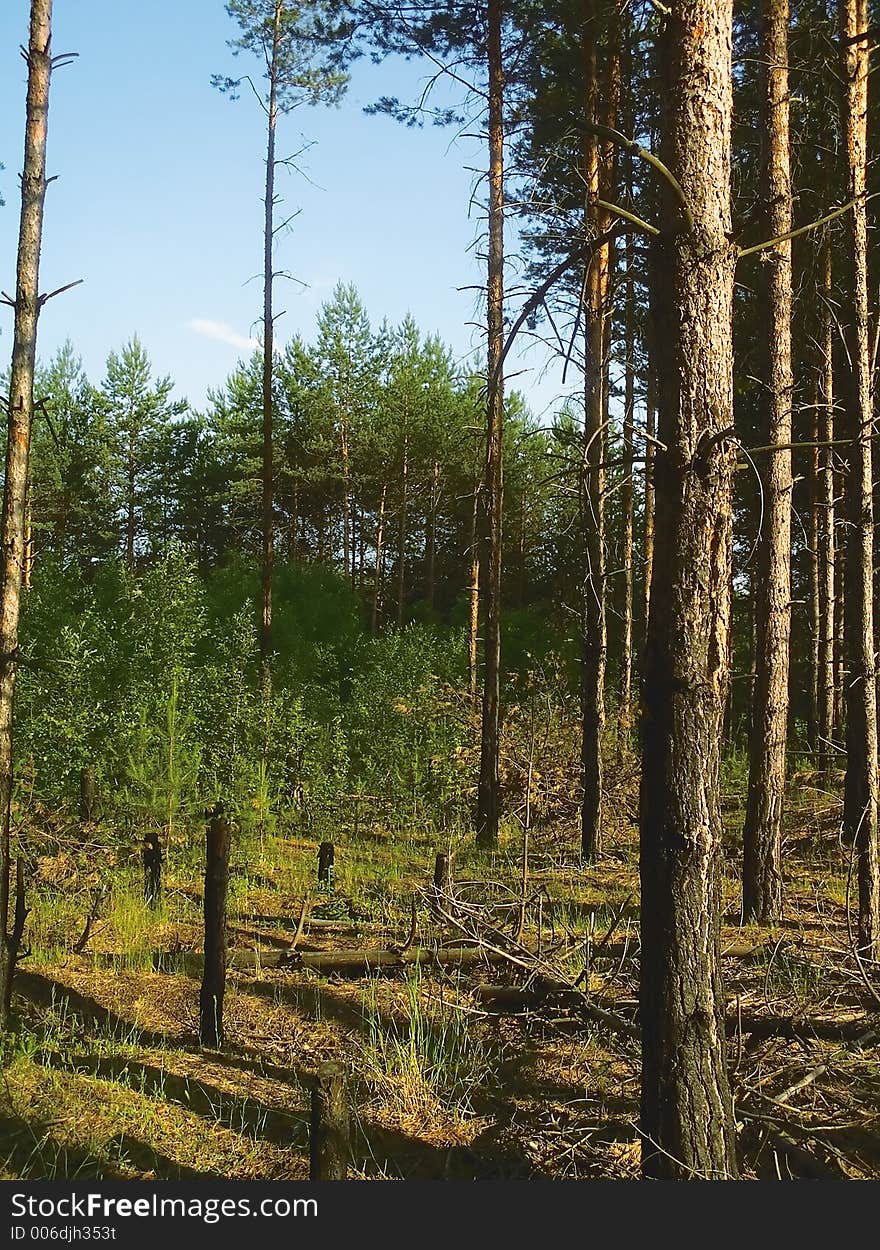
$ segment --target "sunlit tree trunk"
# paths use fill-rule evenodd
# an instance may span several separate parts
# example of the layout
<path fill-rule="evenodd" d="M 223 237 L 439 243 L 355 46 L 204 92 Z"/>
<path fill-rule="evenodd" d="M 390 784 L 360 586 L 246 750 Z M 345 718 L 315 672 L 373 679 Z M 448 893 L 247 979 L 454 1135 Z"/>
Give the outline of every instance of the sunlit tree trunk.
<path fill-rule="evenodd" d="M 834 731 L 834 617 L 835 607 L 834 494 L 833 447 L 818 447 L 818 467 L 815 505 L 818 596 L 817 701 L 817 739 L 816 760 L 820 775 L 827 776 L 833 757 L 831 742 Z M 830 232 L 825 234 L 820 253 L 820 312 L 817 431 L 819 443 L 827 443 L 834 439 L 834 394 L 832 294 L 832 257 Z"/>
<path fill-rule="evenodd" d="M 634 552 L 634 515 L 633 440 L 635 404 L 635 318 L 634 249 L 632 232 L 626 240 L 626 279 L 625 312 L 623 456 L 621 498 L 622 524 L 621 559 L 623 567 L 623 586 L 621 660 L 618 730 L 621 747 L 628 740 L 631 726 L 632 691 Z"/>
<path fill-rule="evenodd" d="M 762 253 L 766 320 L 763 390 L 767 444 L 780 449 L 765 454 L 762 476 L 764 507 L 758 553 L 758 582 L 756 594 L 756 672 L 753 694 L 747 810 L 744 828 L 743 919 L 765 923 L 781 918 L 782 902 L 781 826 L 786 770 L 791 585 L 791 457 L 792 411 L 791 318 L 792 299 L 791 242 L 786 239 Z M 788 44 L 789 0 L 763 0 L 762 77 L 765 140 L 762 176 L 767 238 L 776 238 L 791 231 Z"/>
<path fill-rule="evenodd" d="M 843 818 L 844 834 L 856 849 L 859 904 L 858 942 L 863 953 L 873 957 L 877 951 L 880 928 L 880 869 L 878 865 L 878 761 L 873 607 L 872 392 L 869 325 L 866 190 L 868 85 L 870 40 L 867 0 L 840 0 L 840 13 L 845 91 L 844 124 L 850 196 L 855 202 L 849 218 L 849 274 L 845 301 L 847 352 L 851 367 L 845 398 L 848 438 L 845 504 L 848 524 L 846 534 L 846 591 L 844 625 L 847 664 L 846 687 L 846 739 L 847 757 Z"/>
<path fill-rule="evenodd" d="M 408 431 L 405 417 L 403 433 L 400 491 L 400 505 L 398 519 L 398 576 L 396 625 L 401 628 L 403 624 L 406 587 L 406 541 L 409 495 L 409 450 Z"/>
<path fill-rule="evenodd" d="M 0 818 L 3 822 L 0 837 L 0 1029 L 8 1026 L 16 950 L 8 929 L 11 870 L 10 833 L 13 780 L 13 711 L 18 649 L 18 634 L 25 545 L 25 509 L 30 441 L 34 407 L 34 382 L 38 321 L 40 309 L 39 272 L 46 180 L 46 150 L 51 61 L 51 0 L 32 0 L 27 52 L 28 78 L 21 214 L 18 246 L 12 359 L 9 386 L 8 425 L 2 521 L 3 560 L 0 575 Z"/>
<path fill-rule="evenodd" d="M 273 314 L 273 266 L 275 157 L 276 131 L 278 112 L 278 60 L 281 37 L 282 2 L 277 0 L 274 13 L 272 54 L 268 66 L 269 90 L 264 220 L 264 279 L 261 466 L 262 557 L 261 564 L 261 616 L 260 649 L 264 683 L 268 690 L 271 680 L 273 564 L 274 560 L 273 398 L 274 331 Z"/>
<path fill-rule="evenodd" d="M 605 609 L 604 443 L 607 407 L 607 376 L 606 325 L 611 250 L 606 242 L 596 249 L 588 264 L 585 283 L 584 366 L 584 424 L 580 481 L 580 510 L 584 564 L 581 591 L 581 710 L 582 730 L 581 753 L 582 794 L 581 817 L 581 856 L 584 861 L 593 861 L 601 850 L 602 788 L 603 783 L 601 745 L 605 716 L 604 688 L 607 641 Z M 603 153 L 597 134 L 587 131 L 584 152 L 584 175 L 587 192 L 586 210 L 590 227 L 600 234 L 607 228 L 607 214 L 595 203 L 607 190 L 608 176 L 603 177 Z M 586 0 L 582 36 L 586 85 L 585 114 L 589 124 L 600 121 L 600 97 L 597 57 L 598 21 L 595 0 Z M 613 123 L 613 117 L 602 117 L 603 122 Z"/>
<path fill-rule="evenodd" d="M 371 618 L 371 631 L 374 635 L 377 631 L 382 594 L 384 569 L 384 548 L 387 483 L 383 483 L 378 516 L 376 542 L 376 560 L 375 579 Z"/>
<path fill-rule="evenodd" d="M 497 843 L 499 819 L 500 678 L 503 478 L 503 380 L 500 363 L 504 337 L 503 301 L 504 283 L 504 164 L 502 26 L 502 0 L 489 0 L 487 8 L 489 103 L 489 200 L 487 305 L 488 345 L 487 376 L 487 442 L 485 488 L 487 528 L 487 551 L 485 589 L 486 612 L 480 765 L 476 817 L 476 844 L 489 849 Z"/>
<path fill-rule="evenodd" d="M 667 9 L 659 52 L 663 113 L 663 160 L 683 190 L 686 209 L 666 181 L 654 277 L 666 314 L 657 320 L 659 437 L 668 450 L 658 449 L 655 461 L 657 543 L 645 664 L 640 828 L 641 932 L 640 1019 L 642 1039 L 641 1133 L 643 1175 L 650 1178 L 735 1177 L 733 1112 L 725 1061 L 724 1001 L 719 972 L 720 740 L 729 672 L 730 582 L 733 480 L 737 456 L 732 434 L 732 312 L 736 248 L 732 239 L 730 193 L 732 0 L 675 0 Z"/>
<path fill-rule="evenodd" d="M 478 530 L 480 489 L 478 484 L 474 489 L 470 536 L 470 573 L 468 589 L 469 605 L 468 657 L 469 663 L 469 691 L 472 701 L 476 702 L 478 693 L 478 653 L 479 629 L 480 556 Z"/>

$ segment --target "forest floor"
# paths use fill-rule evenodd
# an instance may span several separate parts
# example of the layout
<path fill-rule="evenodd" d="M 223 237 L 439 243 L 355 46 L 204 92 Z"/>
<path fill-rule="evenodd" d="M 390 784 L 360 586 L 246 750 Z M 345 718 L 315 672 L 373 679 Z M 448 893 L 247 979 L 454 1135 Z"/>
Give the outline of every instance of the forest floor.
<path fill-rule="evenodd" d="M 5 1041 L 0 1086 L 0 1178 L 307 1178 L 309 1075 L 327 1058 L 346 1062 L 352 1101 L 354 1176 L 369 1178 L 638 1178 L 639 1052 L 634 1035 L 639 961 L 635 761 L 616 768 L 608 801 L 605 853 L 593 867 L 579 867 L 574 822 L 531 829 L 525 924 L 519 937 L 522 831 L 508 829 L 495 856 L 478 856 L 464 836 L 453 841 L 455 880 L 448 905 L 453 927 L 431 907 L 434 852 L 451 848 L 428 829 L 409 836 L 377 827 L 338 831 L 334 889 L 314 886 L 317 841 L 278 833 L 233 854 L 224 1048 L 203 1051 L 197 1040 L 202 884 L 192 849 L 170 847 L 160 907 L 142 903 L 137 851 L 120 853 L 85 832 L 28 834 L 38 844 L 25 958 L 16 979 L 16 1032 Z M 735 798 L 725 803 L 723 973 L 728 1009 L 731 1073 L 745 1177 L 880 1177 L 880 976 L 854 961 L 847 911 L 849 851 L 838 842 L 839 803 L 802 773 L 792 783 L 784 848 L 786 919 L 772 930 L 738 924 L 738 849 L 743 810 Z M 326 976 L 297 961 L 321 950 L 434 949 L 442 942 L 463 947 L 462 917 L 503 959 L 458 968 L 412 965 L 386 975 Z M 76 954 L 97 883 L 106 887 L 83 950 Z M 501 985 L 532 992 L 527 1004 L 505 1000 Z M 311 904 L 294 952 L 290 952 L 307 893 Z M 551 993 L 553 980 L 571 988 Z"/>

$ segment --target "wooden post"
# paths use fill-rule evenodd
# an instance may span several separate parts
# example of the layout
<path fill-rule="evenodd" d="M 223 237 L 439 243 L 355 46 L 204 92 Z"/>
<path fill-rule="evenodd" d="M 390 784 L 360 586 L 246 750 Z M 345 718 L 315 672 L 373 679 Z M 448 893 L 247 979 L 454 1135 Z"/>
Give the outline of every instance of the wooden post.
<path fill-rule="evenodd" d="M 223 1004 L 225 987 L 227 946 L 226 911 L 231 835 L 231 824 L 224 815 L 222 804 L 217 803 L 206 826 L 206 862 L 204 896 L 204 969 L 200 997 L 200 1041 L 203 1046 L 218 1047 L 223 1043 Z"/>
<path fill-rule="evenodd" d="M 80 780 L 80 800 L 79 815 L 81 824 L 91 823 L 94 819 L 95 813 L 96 788 L 95 781 L 95 772 L 93 766 L 86 766 L 81 769 Z"/>
<path fill-rule="evenodd" d="M 3 1006 L 6 1016 L 10 1015 L 14 972 L 20 956 L 25 925 L 29 911 L 26 905 L 24 869 L 24 859 L 20 854 L 16 861 L 16 889 L 13 930 L 8 940 L 8 947 L 10 974 L 5 985 Z"/>
<path fill-rule="evenodd" d="M 441 852 L 436 855 L 433 886 L 435 894 L 444 894 L 448 893 L 451 880 L 450 861 L 450 856 L 446 853 Z"/>
<path fill-rule="evenodd" d="M 154 828 L 145 832 L 143 844 L 144 890 L 145 901 L 151 906 L 156 906 L 161 896 L 161 882 L 162 852 L 159 834 Z"/>
<path fill-rule="evenodd" d="M 314 1077 L 311 1093 L 310 1154 L 310 1180 L 346 1180 L 350 1156 L 349 1113 L 346 1085 L 346 1071 L 341 1063 L 328 1062 L 321 1066 Z"/>
<path fill-rule="evenodd" d="M 330 890 L 333 885 L 335 851 L 333 842 L 323 841 L 320 845 L 319 850 L 317 876 L 318 883 L 326 886 Z"/>

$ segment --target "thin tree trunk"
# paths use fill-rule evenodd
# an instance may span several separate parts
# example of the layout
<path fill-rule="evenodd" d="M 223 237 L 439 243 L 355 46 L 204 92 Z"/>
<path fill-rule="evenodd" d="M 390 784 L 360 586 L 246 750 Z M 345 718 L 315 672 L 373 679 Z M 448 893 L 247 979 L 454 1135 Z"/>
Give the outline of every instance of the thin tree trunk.
<path fill-rule="evenodd" d="M 52 0 L 32 0 L 29 41 L 27 50 L 28 78 L 22 197 L 17 263 L 13 349 L 9 388 L 8 428 L 2 522 L 2 569 L 0 573 L 0 818 L 3 822 L 0 837 L 0 1029 L 8 1028 L 15 954 L 8 932 L 11 863 L 10 833 L 13 780 L 13 708 L 17 663 L 20 604 L 24 557 L 24 514 L 34 402 L 34 380 L 39 309 L 39 269 L 46 184 L 45 168 L 51 60 L 50 52 Z"/>
<path fill-rule="evenodd" d="M 849 218 L 850 236 L 847 343 L 852 372 L 846 394 L 848 432 L 853 441 L 848 451 L 845 493 L 847 519 L 846 564 L 845 640 L 848 671 L 846 685 L 846 736 L 847 758 L 843 819 L 844 833 L 856 848 L 859 903 L 858 942 L 863 953 L 874 958 L 880 931 L 880 869 L 878 865 L 878 761 L 873 610 L 872 394 L 869 332 L 866 188 L 869 49 L 867 0 L 840 0 L 840 18 L 845 86 L 844 122 L 850 197 L 855 202 Z"/>
<path fill-rule="evenodd" d="M 677 0 L 670 5 L 658 53 L 662 71 L 664 162 L 684 190 L 687 212 L 665 182 L 661 237 L 657 238 L 653 297 L 659 385 L 659 436 L 668 450 L 658 450 L 655 462 L 657 532 L 664 538 L 656 547 L 645 667 L 640 827 L 641 932 L 640 1023 L 642 1039 L 641 1131 L 643 1176 L 651 1178 L 735 1177 L 734 1124 L 725 1057 L 724 1000 L 719 972 L 720 740 L 729 669 L 732 491 L 737 452 L 732 437 L 732 308 L 736 250 L 731 231 L 730 180 L 732 0 Z"/>
<path fill-rule="evenodd" d="M 480 583 L 480 561 L 478 524 L 480 488 L 477 484 L 474 489 L 470 541 L 470 550 L 469 615 L 468 655 L 469 661 L 469 691 L 472 701 L 476 704 L 478 688 L 479 599 Z"/>
<path fill-rule="evenodd" d="M 126 538 L 126 567 L 129 572 L 133 572 L 135 559 L 136 523 L 136 504 L 135 500 L 136 488 L 136 467 L 133 447 L 129 446 L 129 460 L 127 472 Z"/>
<path fill-rule="evenodd" d="M 604 688 L 607 640 L 605 609 L 604 501 L 604 436 L 607 407 L 607 372 L 606 327 L 610 266 L 610 247 L 604 243 L 589 261 L 585 286 L 585 411 L 580 488 L 580 506 L 584 560 L 582 589 L 581 744 L 582 798 L 581 815 L 581 854 L 584 861 L 593 861 L 601 850 L 602 776 L 601 742 L 605 718 Z M 607 215 L 595 204 L 598 197 L 608 198 L 610 177 L 597 136 L 590 134 L 584 147 L 588 222 L 599 234 L 607 228 Z M 594 122 L 599 120 L 599 83 L 597 65 L 598 21 L 595 0 L 586 0 L 583 34 L 587 87 L 585 115 Z M 613 126 L 616 120 L 612 114 L 602 120 Z M 614 74 L 611 68 L 608 82 L 613 88 Z"/>
<path fill-rule="evenodd" d="M 273 276 L 274 197 L 276 128 L 278 112 L 277 95 L 277 68 L 281 34 L 282 2 L 276 0 L 273 22 L 273 45 L 268 71 L 270 86 L 266 166 L 264 236 L 264 302 L 263 325 L 262 417 L 262 533 L 260 650 L 264 684 L 267 689 L 271 686 L 272 602 L 274 553 L 273 412 Z"/>
<path fill-rule="evenodd" d="M 405 596 L 406 550 L 406 534 L 408 503 L 408 482 L 409 462 L 408 431 L 404 424 L 401 473 L 401 502 L 399 514 L 398 541 L 398 583 L 397 606 L 397 627 L 401 628 L 403 623 Z"/>
<path fill-rule="evenodd" d="M 645 447 L 643 542 L 644 572 L 643 594 L 644 632 L 647 637 L 654 555 L 654 469 L 655 445 L 652 440 L 656 435 L 656 389 L 654 377 L 654 360 L 649 348 L 648 357 L 648 374 L 646 388 L 646 432 L 648 436 Z"/>
<path fill-rule="evenodd" d="M 429 611 L 433 612 L 435 592 L 436 534 L 437 515 L 439 496 L 439 487 L 440 465 L 438 461 L 434 461 L 433 465 L 428 520 L 426 536 L 426 600 Z"/>
<path fill-rule="evenodd" d="M 340 444 L 343 484 L 343 565 L 347 579 L 354 581 L 354 571 L 350 477 L 349 455 L 347 421 L 343 416 L 340 423 Z"/>
<path fill-rule="evenodd" d="M 792 410 L 791 317 L 792 302 L 791 243 L 789 239 L 762 253 L 766 315 L 766 356 L 763 376 L 767 442 L 781 448 L 766 455 L 763 474 L 764 509 L 759 547 L 756 610 L 756 665 L 750 741 L 750 766 L 746 817 L 744 826 L 743 919 L 768 923 L 782 916 L 781 824 L 786 770 L 791 584 Z M 788 44 L 789 0 L 763 0 L 763 106 L 766 132 L 763 177 L 767 238 L 775 238 L 791 231 Z"/>
<path fill-rule="evenodd" d="M 387 483 L 383 483 L 378 517 L 376 547 L 376 568 L 371 620 L 371 631 L 374 635 L 377 632 L 383 585 L 385 514 L 387 493 Z"/>
<path fill-rule="evenodd" d="M 813 388 L 813 403 L 810 410 L 809 437 L 814 445 L 810 449 L 808 484 L 809 490 L 808 556 L 810 652 L 808 702 L 806 732 L 807 744 L 815 756 L 818 749 L 819 652 L 820 648 L 820 617 L 819 510 L 820 449 L 818 445 L 820 422 L 821 394 L 820 390 L 821 380 L 816 378 Z"/>
<path fill-rule="evenodd" d="M 26 488 L 25 523 L 24 547 L 23 556 L 23 586 L 25 590 L 30 589 L 31 583 L 34 551 L 33 546 L 32 493 L 29 482 Z"/>
<path fill-rule="evenodd" d="M 631 233 L 627 235 L 626 248 L 625 359 L 623 445 L 623 484 L 621 490 L 623 587 L 620 695 L 618 722 L 619 747 L 630 738 L 632 701 L 634 508 L 633 461 L 633 441 L 635 398 L 635 297 L 633 237 Z"/>
<path fill-rule="evenodd" d="M 489 197 L 487 311 L 488 336 L 487 395 L 486 509 L 487 523 L 486 615 L 480 764 L 476 820 L 476 844 L 489 849 L 497 844 L 499 819 L 500 681 L 503 477 L 502 469 L 503 411 L 503 380 L 500 363 L 504 337 L 503 303 L 504 285 L 504 163 L 502 31 L 502 0 L 489 0 L 487 8 L 489 99 Z"/>
<path fill-rule="evenodd" d="M 817 675 L 817 744 L 816 761 L 820 776 L 827 778 L 833 759 L 831 742 L 834 731 L 834 627 L 835 602 L 834 495 L 833 447 L 819 447 L 819 466 L 816 496 L 818 589 L 819 595 Z M 818 441 L 828 443 L 834 439 L 834 412 L 833 323 L 830 304 L 832 297 L 832 257 L 830 232 L 826 232 L 821 249 L 820 335 Z"/>

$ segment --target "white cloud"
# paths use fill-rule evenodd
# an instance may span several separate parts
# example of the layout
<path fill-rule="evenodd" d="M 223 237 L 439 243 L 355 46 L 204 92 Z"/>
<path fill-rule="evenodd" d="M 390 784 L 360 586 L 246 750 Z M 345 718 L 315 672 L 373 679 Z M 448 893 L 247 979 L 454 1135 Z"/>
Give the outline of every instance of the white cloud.
<path fill-rule="evenodd" d="M 243 351 L 250 351 L 255 349 L 260 345 L 256 339 L 239 334 L 228 324 L 211 320 L 195 318 L 188 321 L 185 326 L 190 330 L 205 337 L 219 341 Z"/>

